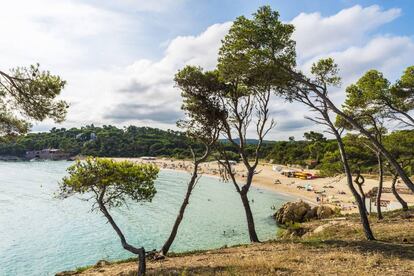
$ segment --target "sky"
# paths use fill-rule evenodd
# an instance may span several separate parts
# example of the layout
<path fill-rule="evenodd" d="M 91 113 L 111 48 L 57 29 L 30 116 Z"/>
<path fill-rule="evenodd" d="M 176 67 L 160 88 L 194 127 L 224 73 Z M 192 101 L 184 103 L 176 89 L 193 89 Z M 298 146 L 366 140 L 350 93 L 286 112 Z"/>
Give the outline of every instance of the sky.
<path fill-rule="evenodd" d="M 368 69 L 378 69 L 392 81 L 398 78 L 406 67 L 414 64 L 414 0 L 378 1 L 330 0 L 290 0 L 266 1 L 244 0 L 160 0 L 156 1 L 140 0 L 12 0 L 0 0 L 0 66 L 2 70 L 39 63 L 41 67 L 61 76 L 67 83 L 61 97 L 70 103 L 67 120 L 59 126 L 50 121 L 34 123 L 33 131 L 47 131 L 53 127 L 79 127 L 87 124 L 124 126 L 131 125 L 156 127 L 164 129 L 177 129 L 175 122 L 182 117 L 180 92 L 174 87 L 173 78 L 177 70 L 187 65 L 198 65 L 209 70 L 215 67 L 221 39 L 226 35 L 234 19 L 241 15 L 249 17 L 262 5 L 269 5 L 279 12 L 282 20 L 295 26 L 294 38 L 297 43 L 298 66 L 306 73 L 314 61 L 324 57 L 333 57 L 340 67 L 342 87 L 332 92 L 332 97 L 339 106 L 344 101 L 344 88 L 358 79 Z M 276 97 L 272 101 L 272 115 L 277 124 L 269 134 L 268 139 L 286 139 L 291 136 L 301 139 L 305 131 L 321 130 L 305 117 L 310 113 L 303 105 L 287 103 Z M 249 133 L 250 138 L 254 138 L 254 133 Z"/>

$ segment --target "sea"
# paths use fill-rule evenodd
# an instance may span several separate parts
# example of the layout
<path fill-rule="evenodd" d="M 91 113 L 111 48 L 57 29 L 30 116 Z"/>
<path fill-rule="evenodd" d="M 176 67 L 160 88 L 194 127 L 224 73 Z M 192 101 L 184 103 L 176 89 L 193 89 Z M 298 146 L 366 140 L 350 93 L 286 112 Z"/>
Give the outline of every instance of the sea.
<path fill-rule="evenodd" d="M 59 183 L 67 173 L 66 169 L 72 164 L 68 161 L 41 161 L 37 162 L 0 162 L 0 276 L 29 275 L 53 275 L 57 272 L 94 264 L 100 260 L 120 260 L 134 256 L 123 249 L 117 235 L 100 212 L 92 209 L 92 202 L 85 197 L 71 197 L 63 200 L 56 197 Z M 190 201 L 171 251 L 176 252 L 218 248 L 231 245 L 249 243 L 246 220 L 243 207 L 239 196 L 231 183 L 221 182 L 218 178 L 202 176 L 191 196 Z M 125 234 L 128 242 L 138 247 L 143 245 L 146 250 L 160 249 L 169 234 L 186 190 L 186 184 L 190 177 L 189 173 L 166 170 L 161 170 L 155 183 L 157 192 L 152 202 L 142 203 L 130 203 L 126 206 L 109 210 Z M 252 187 L 249 196 L 259 238 L 263 240 L 275 239 L 278 227 L 272 217 L 274 211 L 272 207 L 277 208 L 290 199 L 284 195 Z"/>

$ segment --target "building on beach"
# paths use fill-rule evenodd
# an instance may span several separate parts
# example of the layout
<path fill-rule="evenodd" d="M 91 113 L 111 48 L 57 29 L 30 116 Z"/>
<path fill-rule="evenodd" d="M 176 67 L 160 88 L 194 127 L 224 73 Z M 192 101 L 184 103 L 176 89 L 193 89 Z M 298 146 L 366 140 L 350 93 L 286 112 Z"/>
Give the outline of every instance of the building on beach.
<path fill-rule="evenodd" d="M 69 154 L 68 154 L 63 151 L 59 149 L 43 149 L 41 150 L 27 151 L 25 155 L 26 159 L 39 159 L 58 160 L 62 160 L 67 159 L 69 158 Z"/>

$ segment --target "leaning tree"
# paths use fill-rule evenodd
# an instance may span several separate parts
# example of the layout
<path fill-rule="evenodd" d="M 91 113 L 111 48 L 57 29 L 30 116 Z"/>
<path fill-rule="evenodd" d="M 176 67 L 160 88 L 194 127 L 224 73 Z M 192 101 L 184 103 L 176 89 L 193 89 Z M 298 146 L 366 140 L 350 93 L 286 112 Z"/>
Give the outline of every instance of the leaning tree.
<path fill-rule="evenodd" d="M 388 150 L 396 157 L 402 168 L 404 168 L 407 173 L 412 175 L 414 171 L 414 154 L 413 150 L 414 140 L 414 130 L 399 130 L 391 133 L 384 138 L 384 143 Z M 392 176 L 392 181 L 391 190 L 394 195 L 401 205 L 403 210 L 406 211 L 408 210 L 408 205 L 406 201 L 400 196 L 396 187 L 397 181 L 399 176 L 393 168 L 393 167 L 388 164 L 387 163 L 386 168 Z"/>
<path fill-rule="evenodd" d="M 328 95 L 329 89 L 340 84 L 340 79 L 338 75 L 338 67 L 331 58 L 320 60 L 312 65 L 311 72 L 314 77 L 311 81 L 320 87 L 322 92 L 325 97 L 321 97 L 312 93 L 308 86 L 300 82 L 296 82 L 292 81 L 285 89 L 281 88 L 281 92 L 288 100 L 298 102 L 308 106 L 315 115 L 306 118 L 318 124 L 326 127 L 326 131 L 334 136 L 337 142 L 339 152 L 343 168 L 346 178 L 346 182 L 357 204 L 361 221 L 365 235 L 368 240 L 373 240 L 375 239 L 370 226 L 365 206 L 363 199 L 356 189 L 353 182 L 352 170 L 350 162 L 342 136 L 344 128 L 333 121 L 329 106 L 325 99 Z M 354 180 L 358 184 L 359 178 Z"/>
<path fill-rule="evenodd" d="M 222 109 L 221 104 L 217 95 L 226 85 L 219 81 L 217 71 L 203 72 L 202 68 L 191 66 L 186 66 L 175 75 L 175 80 L 176 86 L 180 89 L 183 100 L 182 109 L 186 113 L 186 118 L 177 123 L 180 128 L 184 130 L 188 138 L 192 141 L 203 145 L 203 151 L 201 155 L 196 153 L 190 145 L 190 150 L 193 157 L 193 168 L 190 180 L 187 184 L 187 190 L 170 234 L 168 238 L 162 247 L 160 252 L 163 256 L 167 254 L 177 234 L 179 226 L 183 220 L 185 211 L 189 203 L 190 197 L 199 180 L 199 167 L 201 163 L 206 161 L 219 137 L 222 124 L 221 122 L 226 119 L 226 111 Z"/>
<path fill-rule="evenodd" d="M 227 113 L 227 118 L 223 123 L 223 136 L 236 148 L 247 173 L 243 181 L 237 178 L 230 162 L 228 152 L 222 147 L 218 147 L 219 154 L 218 161 L 225 169 L 242 201 L 246 216 L 250 240 L 254 242 L 259 242 L 254 223 L 253 215 L 249 203 L 248 194 L 258 167 L 261 149 L 265 137 L 275 124 L 270 115 L 271 97 L 276 86 L 284 84 L 285 79 L 279 76 L 275 76 L 272 64 L 269 63 L 269 54 L 287 67 L 294 66 L 295 60 L 294 42 L 290 37 L 293 29 L 292 25 L 282 23 L 279 19 L 279 14 L 266 5 L 258 9 L 251 20 L 243 16 L 237 18 L 223 40 L 220 48 L 217 68 L 221 79 L 227 86 L 219 96 Z M 247 152 L 248 142 L 246 137 L 249 133 L 252 138 L 254 134 L 258 141 L 250 161 Z"/>
<path fill-rule="evenodd" d="M 345 102 L 343 105 L 343 111 L 354 120 L 358 122 L 362 126 L 381 144 L 383 144 L 383 138 L 386 133 L 385 122 L 388 112 L 378 105 L 372 95 L 374 95 L 380 91 L 386 91 L 389 87 L 389 83 L 377 70 L 370 70 L 354 84 L 352 84 L 346 88 L 346 97 Z M 381 153 L 372 142 L 367 141 L 365 144 L 367 148 L 371 150 L 377 157 L 378 171 L 378 187 L 376 195 L 377 216 L 379 220 L 383 218 L 381 208 L 381 197 L 383 188 L 384 174 L 384 161 Z M 348 126 L 348 130 L 354 130 L 353 126 L 349 124 L 344 124 Z"/>
<path fill-rule="evenodd" d="M 64 101 L 56 99 L 60 94 L 66 83 L 58 75 L 53 75 L 48 71 L 42 71 L 37 63 L 27 68 L 21 67 L 13 69 L 8 72 L 0 70 L 0 135 L 17 134 L 22 134 L 28 132 L 31 126 L 30 120 L 42 121 L 48 118 L 52 119 L 56 122 L 63 122 L 69 105 Z"/>
<path fill-rule="evenodd" d="M 389 119 L 400 122 L 401 126 L 410 128 L 414 128 L 414 118 L 411 113 L 414 109 L 414 65 L 406 68 L 399 80 L 397 80 L 392 86 L 389 81 L 385 79 L 382 73 L 376 70 L 371 70 L 366 74 L 370 73 L 374 74 L 381 80 L 379 89 L 373 89 L 365 91 L 363 97 L 369 97 L 378 107 L 382 109 Z M 383 84 L 385 80 L 386 85 Z"/>
<path fill-rule="evenodd" d="M 110 159 L 94 158 L 88 158 L 85 160 L 79 160 L 67 169 L 69 175 L 64 177 L 60 185 L 58 196 L 63 199 L 75 195 L 84 195 L 86 200 L 92 201 L 92 210 L 100 210 L 113 228 L 119 237 L 123 248 L 134 254 L 138 255 L 139 262 L 138 275 L 144 275 L 146 270 L 145 253 L 144 247 L 138 248 L 128 243 L 122 231 L 113 218 L 109 211 L 110 208 L 116 207 L 120 207 L 129 203 L 136 202 L 151 201 L 156 192 L 154 185 L 159 169 L 153 165 L 145 164 L 138 164 L 128 161 L 118 162 Z"/>
<path fill-rule="evenodd" d="M 330 97 L 325 92 L 325 87 L 319 84 L 298 70 L 288 67 L 281 63 L 279 65 L 275 71 L 275 75 L 282 74 L 288 76 L 291 80 L 291 82 L 300 84 L 308 90 L 312 97 L 318 97 L 326 103 L 328 109 L 340 117 L 369 140 L 375 148 L 378 151 L 387 159 L 389 163 L 398 174 L 401 179 L 410 190 L 414 191 L 414 184 L 413 182 L 406 173 L 397 160 L 383 144 L 367 129 L 355 119 L 344 111 L 337 107 Z M 405 88 L 404 91 L 413 91 L 409 88 Z M 410 82 L 408 80 L 406 86 L 409 86 Z M 277 63 L 276 58 L 274 63 Z"/>

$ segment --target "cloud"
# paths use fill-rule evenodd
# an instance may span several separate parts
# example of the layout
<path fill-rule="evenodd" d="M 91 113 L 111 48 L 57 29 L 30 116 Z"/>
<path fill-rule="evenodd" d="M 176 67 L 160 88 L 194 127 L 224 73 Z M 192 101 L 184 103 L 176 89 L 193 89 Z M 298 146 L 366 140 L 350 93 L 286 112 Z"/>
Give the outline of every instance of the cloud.
<path fill-rule="evenodd" d="M 401 71 L 401 67 L 409 60 L 408 54 L 412 49 L 412 40 L 407 37 L 399 37 L 375 34 L 375 29 L 397 18 L 402 12 L 398 9 L 383 10 L 377 6 L 364 7 L 355 6 L 328 17 L 324 17 L 318 13 L 307 14 L 303 13 L 294 18 L 291 22 L 296 26 L 294 37 L 297 41 L 297 48 L 299 59 L 299 66 L 307 71 L 312 62 L 322 57 L 331 56 L 339 63 L 344 82 L 344 86 L 353 81 L 365 71 L 372 68 L 383 70 L 387 73 Z M 227 32 L 232 23 L 213 24 L 198 36 L 179 36 L 169 42 L 162 58 L 157 61 L 143 59 L 135 62 L 126 68 L 128 79 L 127 84 L 118 90 L 128 93 L 118 98 L 117 107 L 124 107 L 122 103 L 139 102 L 150 103 L 155 106 L 153 110 L 160 110 L 161 114 L 157 117 L 154 113 L 146 114 L 147 107 L 135 106 L 136 110 L 143 109 L 142 113 L 136 112 L 136 120 L 134 121 L 134 112 L 128 112 L 127 116 L 120 116 L 117 112 L 113 111 L 105 115 L 105 119 L 120 121 L 121 117 L 135 123 L 144 118 L 163 123 L 169 123 L 167 118 L 179 118 L 181 101 L 178 90 L 174 88 L 173 77 L 177 70 L 188 64 L 200 66 L 210 70 L 216 65 L 217 55 L 221 40 Z M 277 120 L 277 127 L 270 133 L 275 137 L 285 138 L 292 135 L 301 136 L 304 130 L 313 127 L 313 123 L 303 117 L 309 113 L 307 108 L 299 104 L 292 104 L 276 98 L 272 106 L 272 116 Z M 334 96 L 339 105 L 343 100 L 344 95 L 337 90 Z M 322 129 L 319 125 L 315 129 Z"/>
<path fill-rule="evenodd" d="M 400 9 L 381 10 L 379 6 L 375 5 L 364 8 L 358 5 L 347 9 L 344 9 L 332 16 L 324 17 L 319 13 L 301 13 L 290 22 L 294 25 L 296 30 L 293 36 L 297 43 L 297 49 L 300 60 L 333 51 L 341 50 L 347 47 L 364 41 L 371 32 L 380 26 L 389 22 L 401 15 Z"/>
<path fill-rule="evenodd" d="M 402 72 L 402 69 L 410 65 L 414 64 L 414 43 L 412 39 L 408 37 L 394 36 L 379 36 L 370 40 L 366 45 L 359 47 L 351 47 L 341 52 L 334 52 L 330 54 L 340 66 L 342 75 L 346 77 L 345 82 L 349 80 L 354 80 L 362 75 L 361 73 L 374 68 L 384 72 L 387 77 L 394 79 Z"/>
<path fill-rule="evenodd" d="M 118 50 L 117 43 L 113 43 L 108 39 L 106 45 L 99 43 L 100 39 L 111 36 L 113 40 L 119 38 L 115 34 L 128 26 L 128 22 L 121 14 L 84 3 L 66 0 L 59 1 L 47 0 L 32 1 L 14 0 L 1 5 L 0 13 L 0 35 L 3 39 L 0 45 L 0 61 L 3 66 L 12 67 L 29 63 L 39 62 L 50 68 L 74 67 L 79 63 L 90 60 L 91 56 L 99 56 L 99 53 L 107 52 L 110 47 L 112 51 Z"/>
<path fill-rule="evenodd" d="M 134 122 L 133 116 L 128 116 L 123 112 L 119 115 L 126 103 L 134 103 L 135 108 L 140 116 L 137 116 L 135 123 L 142 119 L 143 114 L 148 114 L 148 119 L 157 120 L 156 115 L 152 110 L 151 114 L 145 111 L 139 113 L 140 108 L 146 109 L 148 106 L 157 107 L 160 112 L 159 121 L 163 123 L 179 118 L 178 114 L 183 114 L 180 110 L 181 102 L 180 91 L 174 87 L 173 79 L 176 72 L 186 65 L 197 65 L 207 69 L 211 69 L 215 67 L 217 59 L 217 55 L 221 40 L 228 31 L 231 23 L 225 23 L 221 24 L 215 24 L 209 27 L 199 35 L 195 36 L 179 36 L 171 41 L 165 51 L 163 58 L 157 61 L 153 61 L 145 59 L 139 60 L 118 73 L 124 81 L 119 83 L 127 83 L 127 85 L 121 85 L 116 90 L 123 93 L 117 93 L 117 98 L 115 101 L 116 106 L 121 107 L 118 111 L 112 111 L 104 115 L 104 119 L 109 120 L 113 119 L 118 122 L 126 116 L 129 122 Z M 149 104 L 144 106 L 138 103 L 144 103 Z M 105 110 L 111 110 L 109 105 Z M 161 111 L 164 109 L 169 111 L 167 112 Z M 109 103 L 112 107 L 113 102 Z M 174 116 L 166 116 L 170 114 Z"/>
<path fill-rule="evenodd" d="M 133 124 L 175 129 L 175 121 L 182 117 L 180 92 L 174 86 L 173 80 L 175 73 L 186 65 L 197 65 L 209 70 L 216 66 L 218 50 L 222 39 L 230 28 L 231 22 L 213 24 L 199 34 L 169 38 L 162 47 L 154 45 L 155 50 L 166 49 L 157 57 L 138 58 L 136 53 L 140 52 L 138 34 L 147 27 L 142 14 L 162 13 L 174 8 L 176 1 L 171 0 L 153 1 L 133 0 L 107 1 L 79 1 L 62 0 L 58 2 L 50 0 L 29 1 L 17 0 L 7 2 L 0 10 L 0 25 L 9 27 L 0 29 L 0 37 L 7 37 L 0 44 L 0 62 L 2 69 L 37 62 L 54 73 L 58 72 L 69 83 L 62 96 L 72 103 L 65 126 L 78 126 L 91 123 L 123 125 Z M 396 79 L 405 67 L 414 63 L 414 43 L 412 37 L 380 33 L 380 27 L 393 21 L 401 15 L 401 9 L 383 9 L 378 6 L 362 7 L 358 5 L 328 16 L 317 13 L 301 13 L 290 21 L 296 28 L 294 35 L 297 45 L 299 67 L 307 72 L 313 62 L 323 57 L 333 56 L 340 67 L 344 86 L 332 94 L 339 105 L 344 99 L 343 88 L 371 68 L 379 69 L 392 79 Z M 278 124 L 268 138 L 286 138 L 290 136 L 302 137 L 304 129 L 313 128 L 312 123 L 303 117 L 310 114 L 305 106 L 274 98 L 271 111 Z M 42 129 L 52 123 L 36 124 L 36 129 Z M 136 30 L 132 36 L 130 30 Z"/>
<path fill-rule="evenodd" d="M 277 126 L 277 130 L 280 131 L 287 132 L 301 130 L 310 126 L 314 124 L 310 121 L 305 119 L 285 119 L 287 120 L 282 120 L 278 122 Z"/>
<path fill-rule="evenodd" d="M 162 123 L 173 124 L 182 117 L 182 113 L 174 110 L 166 110 L 164 105 L 159 105 L 157 106 L 146 104 L 122 103 L 109 110 L 109 112 L 104 115 L 104 118 L 108 118 L 116 121 L 119 123 L 126 123 L 136 121 L 149 121 Z"/>
<path fill-rule="evenodd" d="M 367 71 L 371 69 L 375 69 L 383 72 L 385 77 L 392 81 L 394 81 L 399 78 L 403 70 L 414 63 L 414 42 L 410 37 L 396 36 L 377 36 L 368 41 L 364 46 L 353 46 L 341 51 L 337 51 L 314 57 L 301 66 L 305 72 L 309 72 L 312 64 L 321 58 L 332 57 L 339 66 L 342 79 L 342 85 L 340 89 L 333 90 L 331 94 L 337 104 L 341 104 L 345 97 L 344 90 L 347 86 L 356 81 Z"/>
<path fill-rule="evenodd" d="M 134 10 L 134 11 L 147 12 L 164 12 L 169 10 L 186 1 L 182 0 L 159 0 L 155 1 L 141 0 L 118 0 L 119 4 L 120 4 Z"/>

